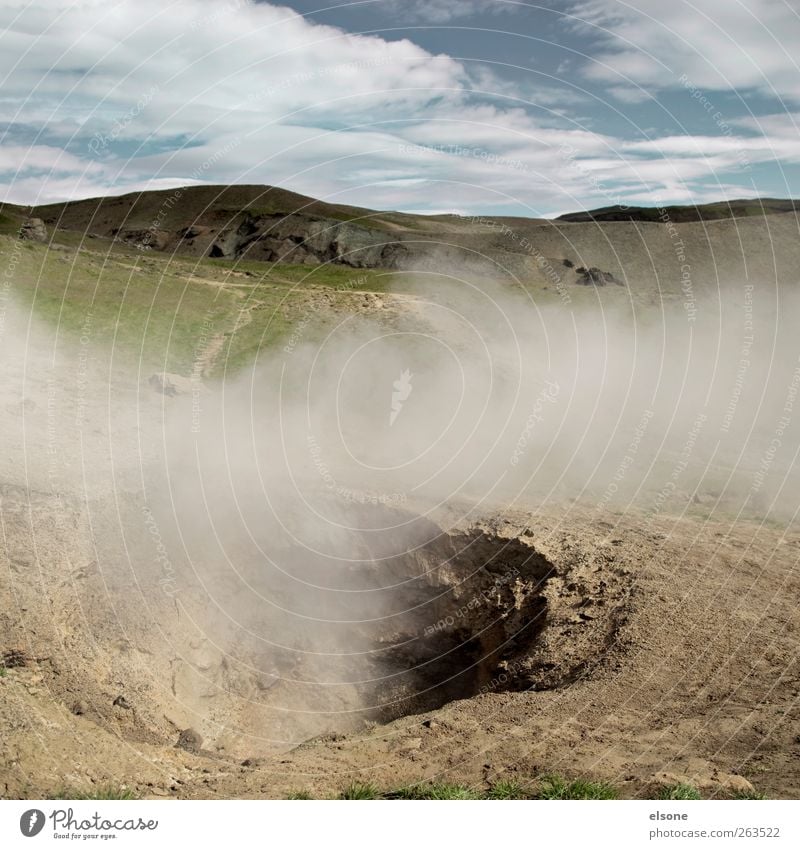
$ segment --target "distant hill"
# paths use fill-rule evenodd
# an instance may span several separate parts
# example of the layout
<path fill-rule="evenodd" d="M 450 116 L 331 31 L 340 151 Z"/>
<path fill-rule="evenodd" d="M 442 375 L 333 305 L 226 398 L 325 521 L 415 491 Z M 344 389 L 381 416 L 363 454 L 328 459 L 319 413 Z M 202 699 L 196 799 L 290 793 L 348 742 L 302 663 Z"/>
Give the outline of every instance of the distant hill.
<path fill-rule="evenodd" d="M 44 220 L 48 243 L 86 247 L 90 244 L 144 257 L 158 253 L 222 262 L 313 266 L 445 273 L 459 279 L 473 274 L 515 282 L 568 305 L 573 298 L 589 297 L 608 280 L 614 282 L 606 296 L 620 299 L 630 297 L 653 303 L 672 297 L 685 300 L 689 310 L 702 292 L 715 293 L 721 282 L 734 285 L 745 279 L 795 282 L 800 264 L 799 201 L 774 199 L 739 200 L 694 206 L 670 206 L 665 209 L 615 207 L 569 214 L 554 220 L 500 216 L 416 215 L 330 203 L 270 186 L 208 186 L 204 185 L 29 207 L 0 205 L 0 234 L 14 235 L 29 215 Z"/>
<path fill-rule="evenodd" d="M 674 223 L 683 223 L 707 220 L 714 220 L 786 213 L 800 211 L 800 200 L 761 198 L 735 200 L 696 205 L 669 206 L 663 207 L 629 207 L 616 205 L 583 212 L 570 213 L 560 216 L 555 220 L 577 223 L 594 221 L 600 222 L 638 221 L 659 222 L 665 219 Z"/>
<path fill-rule="evenodd" d="M 401 245 L 405 238 L 429 241 L 434 234 L 464 232 L 466 219 L 448 215 L 426 216 L 381 211 L 324 202 L 276 187 L 243 185 L 219 186 L 211 185 L 152 191 L 24 208 L 5 203 L 0 209 L 6 231 L 13 222 L 31 215 L 42 219 L 50 230 L 70 231 L 121 241 L 140 249 L 172 252 L 190 256 L 295 263 L 337 262 L 358 267 L 396 267 L 416 252 Z"/>

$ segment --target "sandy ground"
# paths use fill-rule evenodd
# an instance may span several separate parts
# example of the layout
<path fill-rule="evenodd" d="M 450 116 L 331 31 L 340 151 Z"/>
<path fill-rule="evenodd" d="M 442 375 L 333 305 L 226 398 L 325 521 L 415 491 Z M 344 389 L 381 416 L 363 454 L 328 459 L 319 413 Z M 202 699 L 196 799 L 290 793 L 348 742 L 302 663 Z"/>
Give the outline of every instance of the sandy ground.
<path fill-rule="evenodd" d="M 21 649 L 25 662 L 0 678 L 0 790 L 5 797 L 40 797 L 68 788 L 123 784 L 144 796 L 215 797 L 280 797 L 297 790 L 331 796 L 355 778 L 387 787 L 426 778 L 485 785 L 500 778 L 554 772 L 614 780 L 628 796 L 646 795 L 657 782 L 689 778 L 711 794 L 725 795 L 748 781 L 770 796 L 796 798 L 800 790 L 800 737 L 798 733 L 800 618 L 795 601 L 800 584 L 797 566 L 800 536 L 739 521 L 735 525 L 686 519 L 644 520 L 630 513 L 619 520 L 584 522 L 580 507 L 511 513 L 472 525 L 501 538 L 518 539 L 548 559 L 556 571 L 548 586 L 547 628 L 529 643 L 521 633 L 518 646 L 541 669 L 568 668 L 568 675 L 518 692 L 503 692 L 502 670 L 473 697 L 355 732 L 323 735 L 294 748 L 269 754 L 245 730 L 259 712 L 260 691 L 247 689 L 230 677 L 224 682 L 213 658 L 203 656 L 202 637 L 192 628 L 191 603 L 147 599 L 132 585 L 111 587 L 80 546 L 65 545 L 80 522 L 79 514 L 42 496 L 31 505 L 22 492 L 5 489 L 2 502 L 4 546 L 0 584 L 4 650 Z M 195 754 L 175 747 L 180 731 L 226 711 L 231 728 Z M 184 695 L 197 687 L 169 685 L 165 670 L 178 667 L 178 675 L 200 675 L 217 690 L 191 705 Z"/>
<path fill-rule="evenodd" d="M 442 590 L 441 613 L 471 610 L 474 638 L 486 651 L 468 684 L 427 705 L 405 703 L 394 690 L 373 686 L 367 697 L 346 676 L 324 684 L 327 656 L 305 650 L 300 632 L 289 647 L 303 659 L 292 666 L 279 651 L 259 651 L 266 634 L 275 642 L 263 605 L 238 606 L 235 621 L 224 603 L 257 579 L 259 560 L 240 570 L 203 568 L 204 536 L 182 538 L 162 520 L 168 488 L 142 490 L 141 469 L 159 462 L 165 398 L 152 392 L 145 374 L 116 385 L 106 363 L 89 359 L 78 343 L 67 358 L 53 364 L 47 349 L 16 344 L 8 323 L 4 339 L 0 415 L 4 442 L 0 470 L 0 797 L 29 798 L 123 786 L 144 797 L 283 797 L 297 790 L 330 797 L 356 778 L 386 788 L 430 778 L 484 787 L 501 778 L 527 779 L 546 772 L 611 780 L 631 797 L 653 794 L 661 783 L 692 781 L 707 795 L 726 796 L 753 786 L 773 798 L 800 796 L 800 613 L 798 609 L 800 532 L 795 523 L 762 520 L 724 497 L 726 469 L 712 491 L 692 491 L 687 474 L 659 514 L 595 507 L 603 487 L 583 503 L 554 488 L 544 500 L 526 496 L 509 503 L 482 503 L 479 512 L 438 509 L 432 516 L 447 539 L 476 538 L 498 554 L 495 566 L 507 575 L 523 550 L 544 570 L 539 587 L 527 572 L 491 590 L 506 607 L 472 606 L 465 577 L 482 565 L 480 556 L 460 560 L 457 568 L 409 557 L 403 569 L 433 568 L 425 590 Z M 624 271 L 645 281 L 635 291 L 616 286 L 608 297 L 683 300 L 673 238 L 659 225 L 554 228 L 533 223 L 545 256 L 594 262 L 605 270 Z M 773 223 L 682 225 L 698 290 L 715 290 L 709 264 L 738 292 L 743 278 L 741 243 L 763 264 L 777 234 L 783 247 L 774 273 L 784 281 L 797 273 L 796 224 L 784 217 Z M 313 311 L 361 312 L 407 329 L 425 328 L 426 313 L 410 295 L 313 291 L 306 294 Z M 209 372 L 220 347 L 215 337 L 198 371 Z M 397 633 L 412 645 L 433 646 L 417 633 Z M 408 665 L 425 667 L 422 654 L 410 652 Z M 396 701 L 398 718 L 375 707 Z M 637 502 L 653 505 L 658 483 Z M 783 376 L 777 382 L 780 405 L 787 398 Z M 422 514 L 428 505 L 407 503 L 405 509 Z M 706 257 L 711 243 L 726 256 Z M 109 384 L 105 393 L 79 389 Z M 668 476 L 676 459 L 664 455 Z"/>

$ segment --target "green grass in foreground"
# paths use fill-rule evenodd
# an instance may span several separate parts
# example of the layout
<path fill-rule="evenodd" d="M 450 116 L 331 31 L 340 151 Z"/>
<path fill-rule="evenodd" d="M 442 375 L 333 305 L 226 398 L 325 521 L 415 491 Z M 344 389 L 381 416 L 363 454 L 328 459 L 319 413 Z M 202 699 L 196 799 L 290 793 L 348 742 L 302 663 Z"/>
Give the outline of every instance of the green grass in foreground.
<path fill-rule="evenodd" d="M 491 800 L 518 800 L 528 798 L 528 794 L 519 781 L 513 780 L 501 780 L 492 785 L 485 797 Z"/>
<path fill-rule="evenodd" d="M 485 796 L 473 790 L 465 785 L 433 782 L 428 784 L 412 785 L 398 790 L 391 794 L 387 794 L 387 798 L 414 800 L 473 800 L 485 798 Z"/>
<path fill-rule="evenodd" d="M 744 791 L 734 794 L 733 799 L 736 800 L 764 800 L 767 798 L 765 794 L 756 790 L 751 791 Z"/>
<path fill-rule="evenodd" d="M 113 785 L 106 785 L 87 791 L 82 789 L 70 788 L 64 788 L 57 793 L 53 798 L 55 800 L 131 800 L 139 798 L 130 789 L 122 787 L 117 787 Z"/>
<path fill-rule="evenodd" d="M 613 786 L 605 782 L 598 782 L 586 781 L 579 779 L 570 781 L 556 775 L 547 775 L 540 780 L 538 790 L 535 798 L 548 800 L 613 799 L 617 798 L 617 791 Z"/>
<path fill-rule="evenodd" d="M 360 782 L 353 782 L 340 794 L 340 799 L 347 800 L 372 800 L 380 798 L 380 792 L 374 784 L 368 782 L 364 783 Z"/>
<path fill-rule="evenodd" d="M 693 785 L 686 783 L 678 783 L 665 786 L 658 797 L 663 800 L 698 800 L 702 798 L 700 792 Z"/>
<path fill-rule="evenodd" d="M 382 790 L 372 782 L 352 782 L 336 798 L 344 800 L 610 800 L 621 798 L 618 789 L 608 782 L 566 778 L 562 776 L 548 774 L 529 781 L 510 779 L 497 781 L 487 790 L 480 791 L 466 785 L 441 782 L 422 782 L 388 790 Z M 702 798 L 700 792 L 690 783 L 677 783 L 662 788 L 654 798 L 660 800 L 693 800 Z M 732 799 L 765 799 L 764 795 L 755 791 L 751 793 L 733 795 Z M 304 791 L 291 794 L 286 798 L 310 800 L 314 797 Z"/>

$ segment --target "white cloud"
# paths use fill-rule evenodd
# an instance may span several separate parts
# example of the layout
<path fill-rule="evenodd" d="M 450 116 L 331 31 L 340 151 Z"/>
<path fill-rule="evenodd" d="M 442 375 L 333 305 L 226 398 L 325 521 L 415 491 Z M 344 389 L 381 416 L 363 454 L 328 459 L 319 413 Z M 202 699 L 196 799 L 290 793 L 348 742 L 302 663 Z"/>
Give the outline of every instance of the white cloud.
<path fill-rule="evenodd" d="M 649 101 L 653 97 L 651 93 L 641 87 L 633 85 L 618 85 L 616 86 L 610 86 L 606 88 L 606 92 L 610 94 L 619 101 L 630 104 L 638 104 Z"/>
<path fill-rule="evenodd" d="M 579 29 L 600 43 L 601 49 L 584 69 L 589 76 L 622 85 L 629 80 L 642 85 L 663 88 L 679 86 L 679 78 L 685 74 L 695 86 L 710 90 L 757 89 L 766 94 L 793 99 L 800 97 L 800 70 L 796 48 L 800 40 L 800 12 L 795 4 L 778 0 L 635 0 L 578 0 L 570 11 L 587 23 Z"/>
<path fill-rule="evenodd" d="M 166 5 L 158 0 L 122 0 L 111 6 L 99 0 L 44 0 L 33 5 L 0 8 L 0 69 L 4 104 L 12 125 L 0 163 L 5 199 L 18 202 L 81 197 L 193 182 L 276 184 L 317 197 L 383 208 L 526 209 L 533 215 L 549 209 L 608 204 L 608 195 L 623 191 L 642 194 L 664 193 L 668 201 L 702 189 L 707 182 L 723 184 L 738 167 L 731 150 L 741 141 L 755 162 L 777 155 L 795 162 L 791 134 L 776 125 L 765 140 L 744 126 L 718 144 L 670 138 L 638 143 L 589 130 L 572 117 L 530 111 L 507 97 L 516 90 L 484 70 L 477 73 L 449 56 L 432 54 L 407 40 L 387 41 L 316 24 L 282 7 L 236 0 L 179 0 Z M 549 84 L 524 93 L 533 102 L 586 106 L 579 96 L 563 96 Z M 575 149 L 576 162 L 559 151 L 566 143 Z M 401 149 L 410 143 L 430 148 L 413 154 Z M 442 150 L 456 143 L 464 149 L 456 153 Z M 27 131 L 29 147 L 19 142 Z"/>
<path fill-rule="evenodd" d="M 407 24 L 420 22 L 434 24 L 442 24 L 458 19 L 470 18 L 481 14 L 514 12 L 520 8 L 520 4 L 516 2 L 506 2 L 506 0 L 388 0 L 381 5 L 392 8 L 398 17 L 398 21 Z"/>

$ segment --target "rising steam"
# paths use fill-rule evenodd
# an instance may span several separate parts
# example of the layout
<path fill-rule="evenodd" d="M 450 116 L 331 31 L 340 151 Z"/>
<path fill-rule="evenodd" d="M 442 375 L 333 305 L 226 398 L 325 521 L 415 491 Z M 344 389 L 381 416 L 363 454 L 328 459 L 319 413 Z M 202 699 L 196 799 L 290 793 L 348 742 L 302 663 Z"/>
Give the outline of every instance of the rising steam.
<path fill-rule="evenodd" d="M 450 270 L 407 272 L 392 320 L 353 315 L 324 333 L 311 314 L 300 323 L 290 344 L 263 352 L 253 368 L 172 398 L 152 391 L 148 377 L 115 363 L 110 349 L 87 328 L 79 340 L 68 340 L 9 306 L 0 339 L 3 368 L 4 480 L 79 505 L 83 523 L 59 531 L 83 534 L 111 590 L 130 600 L 117 613 L 146 620 L 170 678 L 176 713 L 192 714 L 211 739 L 281 745 L 335 728 L 358 728 L 365 718 L 382 718 L 397 693 L 398 659 L 385 647 L 417 639 L 437 621 L 435 581 L 400 571 L 398 561 L 435 544 L 444 529 L 478 515 L 519 506 L 591 514 L 613 524 L 619 513 L 792 521 L 800 504 L 800 475 L 794 466 L 800 446 L 800 343 L 796 332 L 797 294 L 752 282 L 727 281 L 723 296 L 696 299 L 690 315 L 681 305 L 642 309 L 624 296 L 579 307 L 562 300 L 542 306 L 517 282 Z"/>

